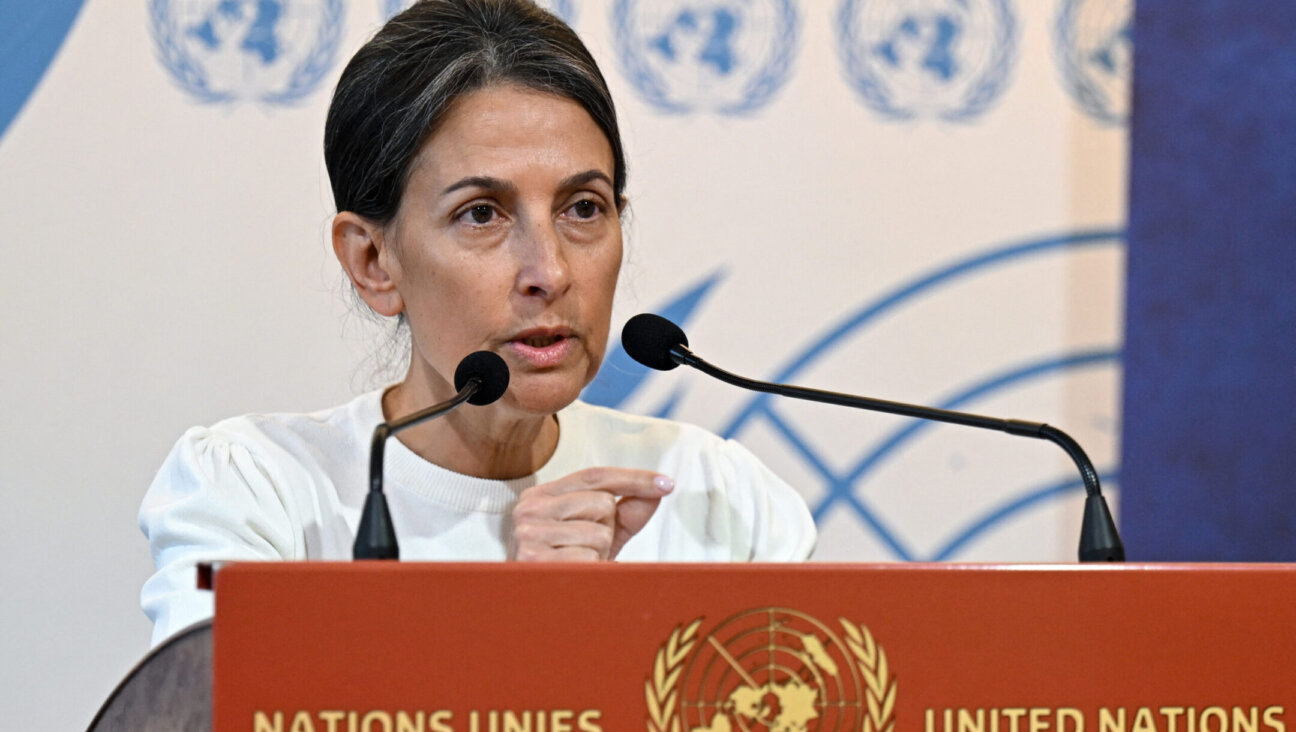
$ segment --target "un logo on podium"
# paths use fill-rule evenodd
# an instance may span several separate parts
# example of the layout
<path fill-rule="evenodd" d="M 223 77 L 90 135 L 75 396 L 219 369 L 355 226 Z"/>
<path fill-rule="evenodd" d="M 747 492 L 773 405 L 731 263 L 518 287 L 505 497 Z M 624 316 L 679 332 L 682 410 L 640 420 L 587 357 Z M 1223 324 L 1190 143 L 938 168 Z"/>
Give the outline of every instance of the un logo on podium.
<path fill-rule="evenodd" d="M 343 0 L 149 0 L 150 24 L 159 59 L 179 86 L 199 101 L 211 103 L 257 102 L 272 105 L 292 104 L 314 92 L 335 62 L 343 25 Z"/>
<path fill-rule="evenodd" d="M 613 8 L 613 24 L 621 67 L 642 98 L 663 112 L 682 113 L 700 111 L 731 115 L 749 114 L 765 106 L 789 77 L 800 22 L 792 0 L 728 0 L 701 2 L 694 0 L 655 0 L 648 2 L 617 0 Z"/>
<path fill-rule="evenodd" d="M 884 652 L 867 627 L 842 617 L 833 625 L 791 608 L 766 607 L 741 612 L 700 633 L 704 617 L 676 627 L 658 652 L 645 687 L 649 732 L 710 732 L 819 730 L 849 732 L 893 729 L 898 684 Z"/>
<path fill-rule="evenodd" d="M 1113 125 L 1125 124 L 1129 115 L 1133 58 L 1132 38 L 1133 10 L 1131 0 L 1064 0 L 1060 5 L 1055 28 L 1056 56 L 1066 87 L 1085 112 L 1095 119 Z"/>
<path fill-rule="evenodd" d="M 838 12 L 838 41 L 845 74 L 865 104 L 886 118 L 899 120 L 929 118 L 963 122 L 974 120 L 995 102 L 1007 84 L 1017 53 L 1016 21 L 1008 0 L 844 0 Z"/>

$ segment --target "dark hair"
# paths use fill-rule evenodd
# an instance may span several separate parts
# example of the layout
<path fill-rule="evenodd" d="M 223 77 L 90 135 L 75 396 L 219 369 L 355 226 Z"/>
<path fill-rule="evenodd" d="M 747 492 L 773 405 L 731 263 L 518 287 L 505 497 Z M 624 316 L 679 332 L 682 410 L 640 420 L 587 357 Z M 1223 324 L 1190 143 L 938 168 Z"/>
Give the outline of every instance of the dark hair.
<path fill-rule="evenodd" d="M 614 157 L 613 188 L 620 202 L 626 181 L 625 161 L 614 107 L 605 79 L 585 46 L 567 24 L 527 0 L 422 0 L 390 20 L 348 63 L 335 90 L 326 121 L 324 151 L 337 211 L 350 211 L 380 223 L 388 223 L 396 214 L 414 157 L 453 104 L 461 96 L 492 84 L 510 83 L 568 98 L 582 105 L 606 135 Z"/>

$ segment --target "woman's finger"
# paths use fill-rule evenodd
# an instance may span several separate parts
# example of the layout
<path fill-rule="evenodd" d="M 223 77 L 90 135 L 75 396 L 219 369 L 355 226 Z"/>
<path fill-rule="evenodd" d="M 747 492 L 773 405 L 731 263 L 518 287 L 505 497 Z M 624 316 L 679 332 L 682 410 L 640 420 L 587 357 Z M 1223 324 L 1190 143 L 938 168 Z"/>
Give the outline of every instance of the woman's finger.
<path fill-rule="evenodd" d="M 605 558 L 590 547 L 565 546 L 563 547 L 544 547 L 530 548 L 524 551 L 520 549 L 515 556 L 516 561 L 547 562 L 596 562 Z"/>
<path fill-rule="evenodd" d="M 615 531 L 610 524 L 588 521 L 529 521 L 515 526 L 513 540 L 513 554 L 516 559 L 536 561 L 554 557 L 553 549 L 576 549 L 589 550 L 596 559 L 609 559 Z"/>
<path fill-rule="evenodd" d="M 527 521 L 574 520 L 594 521 L 610 526 L 614 523 L 616 516 L 617 497 L 611 493 L 600 491 L 585 491 L 551 495 L 540 491 L 534 492 L 523 492 L 513 512 L 514 521 L 519 524 Z"/>
<path fill-rule="evenodd" d="M 667 476 L 655 472 L 622 468 L 600 467 L 586 469 L 524 491 L 513 511 L 514 531 L 511 554 L 516 558 L 537 561 L 555 558 L 552 549 L 578 547 L 592 550 L 599 559 L 615 558 L 627 541 L 641 530 L 652 517 L 662 497 L 674 488 L 673 481 Z"/>
<path fill-rule="evenodd" d="M 610 467 L 595 467 L 582 470 L 546 484 L 534 488 L 550 495 L 557 495 L 579 491 L 602 491 L 618 496 L 632 496 L 648 498 L 657 498 L 670 492 L 674 486 L 673 480 L 668 476 L 651 471 Z"/>
<path fill-rule="evenodd" d="M 644 527 L 654 514 L 660 502 L 660 497 L 653 498 L 627 497 L 617 502 L 613 538 L 609 549 L 608 558 L 615 558 L 627 542 Z"/>

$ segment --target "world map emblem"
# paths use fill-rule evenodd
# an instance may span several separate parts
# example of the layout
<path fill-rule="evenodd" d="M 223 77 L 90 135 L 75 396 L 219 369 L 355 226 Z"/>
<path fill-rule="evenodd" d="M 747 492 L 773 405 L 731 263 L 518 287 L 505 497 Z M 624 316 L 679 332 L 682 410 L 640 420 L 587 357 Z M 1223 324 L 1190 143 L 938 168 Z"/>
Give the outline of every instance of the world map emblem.
<path fill-rule="evenodd" d="M 178 85 L 195 99 L 207 103 L 255 102 L 268 105 L 283 105 L 299 102 L 314 92 L 334 65 L 342 33 L 344 11 L 343 0 L 149 0 L 149 20 L 159 59 Z"/>
<path fill-rule="evenodd" d="M 897 120 L 932 118 L 955 122 L 970 122 L 986 112 L 1006 89 L 1017 55 L 1017 21 L 1008 0 L 843 0 L 837 16 L 838 45 L 846 77 L 863 102 L 882 117 Z"/>
<path fill-rule="evenodd" d="M 656 654 L 652 672 L 645 684 L 649 732 L 810 732 L 848 731 L 888 732 L 893 729 L 897 682 L 884 652 L 867 627 L 842 617 L 831 626 L 810 615 L 789 608 L 767 607 L 740 612 L 703 631 L 703 617 L 675 628 Z"/>
<path fill-rule="evenodd" d="M 1131 0 L 1065 0 L 1060 4 L 1055 27 L 1055 53 L 1066 87 L 1083 110 L 1094 119 L 1113 125 L 1125 124 L 1129 116 L 1133 59 L 1133 9 Z"/>
<path fill-rule="evenodd" d="M 671 113 L 707 112 L 728 115 L 750 114 L 766 106 L 789 78 L 799 30 L 799 18 L 792 0 L 655 0 L 648 2 L 617 0 L 613 7 L 613 27 L 621 69 L 642 98 L 658 110 Z"/>

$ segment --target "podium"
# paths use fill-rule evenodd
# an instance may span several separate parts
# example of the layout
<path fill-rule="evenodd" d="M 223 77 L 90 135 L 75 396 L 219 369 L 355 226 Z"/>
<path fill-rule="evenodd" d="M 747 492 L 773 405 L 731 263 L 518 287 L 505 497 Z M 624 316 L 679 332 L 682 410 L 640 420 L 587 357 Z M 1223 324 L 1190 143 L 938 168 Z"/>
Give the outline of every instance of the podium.
<path fill-rule="evenodd" d="M 362 563 L 229 564 L 217 574 L 214 631 L 214 728 L 220 732 L 512 732 L 834 730 L 947 732 L 1282 732 L 1296 725 L 1296 565 L 583 565 Z"/>

